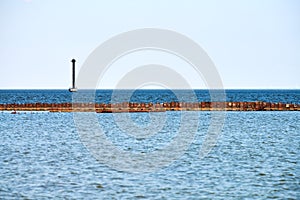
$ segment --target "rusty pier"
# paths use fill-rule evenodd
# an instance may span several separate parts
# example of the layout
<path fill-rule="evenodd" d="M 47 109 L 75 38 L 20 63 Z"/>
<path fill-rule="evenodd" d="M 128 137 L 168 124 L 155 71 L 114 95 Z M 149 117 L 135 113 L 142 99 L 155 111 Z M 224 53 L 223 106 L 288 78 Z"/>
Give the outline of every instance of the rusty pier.
<path fill-rule="evenodd" d="M 258 102 L 175 102 L 153 103 L 147 103 L 127 102 L 110 104 L 100 103 L 30 103 L 18 104 L 14 103 L 10 104 L 0 104 L 0 111 L 38 111 L 61 112 L 94 112 L 101 113 L 124 112 L 154 112 L 177 111 L 300 111 L 300 104 L 282 103 L 273 103 L 257 101 Z"/>

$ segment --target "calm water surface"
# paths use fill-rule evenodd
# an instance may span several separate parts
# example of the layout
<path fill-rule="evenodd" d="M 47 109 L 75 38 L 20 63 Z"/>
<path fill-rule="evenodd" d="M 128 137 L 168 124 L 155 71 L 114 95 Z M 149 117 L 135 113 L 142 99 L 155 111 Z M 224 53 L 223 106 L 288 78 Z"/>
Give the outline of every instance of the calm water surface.
<path fill-rule="evenodd" d="M 38 102 L 47 103 L 53 103 L 72 102 L 72 94 L 67 90 L 0 90 L 0 103 L 34 103 Z M 300 90 L 226 90 L 226 101 L 241 101 L 245 102 L 258 101 L 272 102 L 295 103 L 300 104 Z M 156 102 L 185 101 L 191 101 L 188 96 L 190 92 L 186 90 L 173 90 L 179 95 L 178 99 L 172 90 L 135 90 L 132 94 L 129 100 L 133 102 Z M 99 103 L 107 103 L 111 101 L 112 90 L 97 90 L 95 96 L 95 101 Z M 210 94 L 208 90 L 194 90 L 195 94 L 199 102 L 200 101 L 211 101 Z M 128 101 L 127 96 L 131 91 L 129 90 L 118 90 L 120 91 L 115 91 L 117 95 L 117 101 L 123 102 Z"/>
<path fill-rule="evenodd" d="M 64 199 L 205 199 L 299 199 L 300 195 L 300 112 L 227 112 L 225 124 L 216 146 L 205 159 L 199 159 L 199 152 L 208 128 L 211 114 L 207 112 L 199 112 L 199 127 L 192 144 L 183 156 L 166 167 L 152 173 L 133 174 L 114 170 L 98 162 L 89 152 L 81 142 L 74 122 L 72 113 L 49 113 L 45 112 L 33 113 L 22 113 L 13 115 L 8 112 L 0 112 L 0 199 L 45 199 L 49 198 Z M 114 124 L 112 114 L 97 114 L 97 118 L 107 132 L 108 138 L 125 150 L 138 151 L 145 151 L 169 143 L 174 133 L 172 128 L 165 127 L 159 136 L 147 141 L 147 144 L 130 137 L 126 138 Z M 144 124 L 149 118 L 148 113 L 132 113 L 131 118 L 137 123 Z M 177 119 L 181 112 L 166 112 L 170 119 Z M 169 122 L 176 127 L 177 121 Z"/>

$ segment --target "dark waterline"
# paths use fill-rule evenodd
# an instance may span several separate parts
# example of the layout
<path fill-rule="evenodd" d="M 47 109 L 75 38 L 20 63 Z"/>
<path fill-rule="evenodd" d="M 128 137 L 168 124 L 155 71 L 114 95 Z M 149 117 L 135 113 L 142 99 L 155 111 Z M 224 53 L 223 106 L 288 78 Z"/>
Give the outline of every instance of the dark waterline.
<path fill-rule="evenodd" d="M 191 101 L 192 97 L 190 97 L 191 91 L 189 90 L 137 90 L 133 92 L 130 90 L 96 90 L 95 102 L 100 103 L 110 103 L 111 101 L 124 102 L 124 101 L 152 103 L 161 102 L 159 103 L 166 102 Z M 75 93 L 71 93 L 67 90 L 0 90 L 0 103 L 34 103 L 38 102 L 45 103 L 57 103 L 72 102 L 72 95 Z M 226 96 L 226 101 L 247 102 L 261 101 L 277 103 L 279 102 L 300 104 L 300 90 L 236 90 L 225 90 Z M 209 90 L 194 90 L 198 101 L 211 101 Z M 113 98 L 112 97 L 113 91 L 114 93 Z"/>

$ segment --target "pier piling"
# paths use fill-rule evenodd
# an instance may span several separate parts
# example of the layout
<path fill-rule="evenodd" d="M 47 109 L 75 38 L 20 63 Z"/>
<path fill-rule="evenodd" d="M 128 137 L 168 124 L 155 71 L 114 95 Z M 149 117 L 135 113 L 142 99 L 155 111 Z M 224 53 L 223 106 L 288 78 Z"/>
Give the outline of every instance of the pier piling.
<path fill-rule="evenodd" d="M 60 103 L 45 103 L 37 102 L 35 103 L 27 103 L 19 104 L 15 103 L 7 104 L 0 104 L 0 111 L 38 111 L 61 112 L 95 112 L 99 113 L 122 112 L 154 112 L 177 111 L 300 111 L 300 105 L 296 104 L 285 103 L 279 102 L 280 103 L 258 102 L 166 102 L 162 103 L 128 102 L 124 102 L 112 104 L 98 103 L 73 103 L 68 102 Z"/>

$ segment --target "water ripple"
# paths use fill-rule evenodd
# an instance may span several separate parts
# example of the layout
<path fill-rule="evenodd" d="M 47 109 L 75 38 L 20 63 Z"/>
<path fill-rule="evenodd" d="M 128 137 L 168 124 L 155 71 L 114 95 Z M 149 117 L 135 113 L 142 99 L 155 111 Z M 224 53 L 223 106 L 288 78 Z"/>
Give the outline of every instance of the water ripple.
<path fill-rule="evenodd" d="M 300 194 L 300 177 L 299 173 L 300 147 L 299 143 L 300 139 L 300 114 L 295 112 L 233 112 L 227 113 L 226 123 L 217 145 L 205 159 L 198 159 L 198 154 L 205 135 L 210 117 L 208 113 L 200 113 L 199 129 L 194 142 L 183 156 L 169 166 L 151 174 L 131 174 L 113 170 L 97 162 L 82 144 L 76 131 L 71 113 L 45 113 L 13 115 L 0 112 L 0 197 L 6 199 L 46 199 L 50 198 L 75 199 L 174 199 L 274 199 L 297 199 Z M 145 140 L 136 141 L 132 138 L 125 136 L 118 128 L 107 123 L 103 126 L 111 140 L 126 150 L 135 151 L 148 151 L 167 144 L 172 138 L 174 121 L 170 121 L 161 133 Z M 111 120 L 111 115 L 97 115 L 100 121 Z M 135 120 L 145 120 L 142 115 L 134 114 Z"/>

